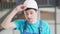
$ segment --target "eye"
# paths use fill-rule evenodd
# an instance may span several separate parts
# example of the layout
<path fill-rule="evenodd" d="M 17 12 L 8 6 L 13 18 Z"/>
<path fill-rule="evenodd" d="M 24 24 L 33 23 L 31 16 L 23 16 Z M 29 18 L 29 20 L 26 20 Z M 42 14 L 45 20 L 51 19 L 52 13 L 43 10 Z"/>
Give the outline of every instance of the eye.
<path fill-rule="evenodd" d="M 27 15 L 28 15 L 27 11 L 26 14 Z"/>

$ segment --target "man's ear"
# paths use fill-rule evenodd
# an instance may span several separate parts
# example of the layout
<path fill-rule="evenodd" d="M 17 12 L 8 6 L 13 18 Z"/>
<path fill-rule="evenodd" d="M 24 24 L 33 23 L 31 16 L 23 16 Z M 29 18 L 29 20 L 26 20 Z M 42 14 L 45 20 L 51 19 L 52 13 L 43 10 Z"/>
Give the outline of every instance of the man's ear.
<path fill-rule="evenodd" d="M 25 10 L 24 13 L 25 15 Z"/>

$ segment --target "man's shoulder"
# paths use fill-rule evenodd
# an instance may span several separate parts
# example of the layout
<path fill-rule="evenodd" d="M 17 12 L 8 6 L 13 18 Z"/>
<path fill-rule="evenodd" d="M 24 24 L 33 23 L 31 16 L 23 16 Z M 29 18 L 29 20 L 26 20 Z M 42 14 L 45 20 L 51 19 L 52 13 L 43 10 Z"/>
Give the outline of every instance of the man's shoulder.
<path fill-rule="evenodd" d="M 40 20 L 43 26 L 48 26 L 48 22 L 43 20 Z"/>
<path fill-rule="evenodd" d="M 20 19 L 12 21 L 16 24 L 24 24 L 26 20 L 24 19 Z"/>

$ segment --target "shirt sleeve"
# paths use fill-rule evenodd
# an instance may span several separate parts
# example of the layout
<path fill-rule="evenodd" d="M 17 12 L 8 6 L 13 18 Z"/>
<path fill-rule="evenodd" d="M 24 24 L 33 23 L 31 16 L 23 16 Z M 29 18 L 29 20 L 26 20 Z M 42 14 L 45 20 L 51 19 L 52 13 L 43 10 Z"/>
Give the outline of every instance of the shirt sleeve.
<path fill-rule="evenodd" d="M 16 29 L 15 27 L 14 30 L 18 30 L 22 27 L 20 26 L 23 26 L 24 20 L 16 20 L 12 22 L 16 25 Z"/>
<path fill-rule="evenodd" d="M 46 33 L 47 34 L 51 34 L 50 28 L 48 24 L 46 24 L 45 34 Z"/>
<path fill-rule="evenodd" d="M 50 26 L 49 26 L 47 22 L 43 21 L 43 22 L 44 34 L 51 34 Z"/>

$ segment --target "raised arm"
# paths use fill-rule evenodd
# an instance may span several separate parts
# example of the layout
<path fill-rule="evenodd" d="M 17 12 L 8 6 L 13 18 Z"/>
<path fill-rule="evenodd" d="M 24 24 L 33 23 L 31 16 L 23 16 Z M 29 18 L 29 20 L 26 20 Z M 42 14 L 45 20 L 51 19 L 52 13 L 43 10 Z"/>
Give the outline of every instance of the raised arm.
<path fill-rule="evenodd" d="M 14 23 L 10 21 L 12 20 L 12 19 L 17 13 L 22 11 L 26 9 L 26 6 L 22 5 L 18 5 L 17 7 L 13 9 L 13 10 L 3 21 L 1 25 L 2 27 L 6 29 L 11 28 L 15 28 L 16 27 Z"/>

